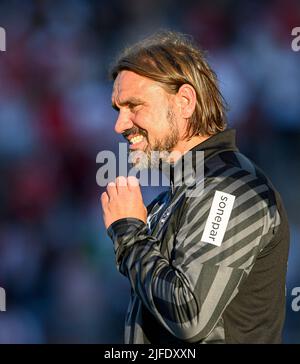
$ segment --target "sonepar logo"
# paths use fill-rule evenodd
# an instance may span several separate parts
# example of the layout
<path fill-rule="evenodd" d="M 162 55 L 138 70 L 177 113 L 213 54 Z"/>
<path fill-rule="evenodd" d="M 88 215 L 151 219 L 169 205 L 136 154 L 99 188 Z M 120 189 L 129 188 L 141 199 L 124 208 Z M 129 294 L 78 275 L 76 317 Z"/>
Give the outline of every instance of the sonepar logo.
<path fill-rule="evenodd" d="M 4 28 L 0 27 L 0 51 L 6 51 L 6 33 Z"/>

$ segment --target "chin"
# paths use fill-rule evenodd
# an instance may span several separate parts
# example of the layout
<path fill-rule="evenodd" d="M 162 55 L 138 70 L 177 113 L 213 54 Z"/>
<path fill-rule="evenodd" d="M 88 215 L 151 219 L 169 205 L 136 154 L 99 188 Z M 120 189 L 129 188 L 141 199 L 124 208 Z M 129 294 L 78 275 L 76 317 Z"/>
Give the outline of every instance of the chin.
<path fill-rule="evenodd" d="M 145 170 L 149 168 L 149 167 L 148 163 L 146 166 L 144 163 L 138 162 L 135 164 L 134 163 L 134 168 L 139 171 Z"/>
<path fill-rule="evenodd" d="M 134 168 L 138 170 L 142 170 L 147 169 L 150 167 L 150 163 L 148 155 L 145 152 L 137 150 L 138 151 L 134 151 L 130 152 L 129 157 L 129 162 L 132 163 Z"/>

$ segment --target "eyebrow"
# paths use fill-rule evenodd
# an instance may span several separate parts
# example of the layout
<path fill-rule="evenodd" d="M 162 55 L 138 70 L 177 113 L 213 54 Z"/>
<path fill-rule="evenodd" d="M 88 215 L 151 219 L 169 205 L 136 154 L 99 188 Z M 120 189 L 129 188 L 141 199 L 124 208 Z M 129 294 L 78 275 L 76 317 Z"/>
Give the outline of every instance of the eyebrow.
<path fill-rule="evenodd" d="M 118 102 L 118 105 L 121 106 L 134 106 L 142 104 L 144 104 L 144 101 L 138 98 L 134 97 L 131 97 L 126 100 Z M 112 102 L 112 108 L 116 110 L 117 111 L 119 111 L 119 107 L 117 106 L 115 102 Z"/>

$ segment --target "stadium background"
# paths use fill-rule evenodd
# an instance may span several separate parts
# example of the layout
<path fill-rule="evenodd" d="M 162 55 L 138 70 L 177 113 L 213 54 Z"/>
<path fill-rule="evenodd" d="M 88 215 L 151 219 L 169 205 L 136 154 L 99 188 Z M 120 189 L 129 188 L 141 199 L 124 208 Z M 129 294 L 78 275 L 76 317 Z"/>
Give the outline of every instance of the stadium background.
<path fill-rule="evenodd" d="M 111 241 L 107 238 L 101 217 L 100 196 L 102 190 L 96 183 L 96 173 L 99 167 L 95 162 L 97 153 L 102 150 L 117 150 L 118 142 L 124 141 L 112 131 L 116 114 L 110 107 L 111 83 L 107 77 L 108 66 L 118 51 L 124 46 L 160 28 L 168 28 L 193 35 L 202 48 L 208 51 L 209 59 L 219 78 L 222 91 L 230 107 L 228 116 L 229 125 L 237 129 L 239 148 L 265 170 L 282 195 L 288 212 L 291 230 L 291 243 L 287 287 L 287 316 L 284 334 L 284 343 L 300 343 L 300 313 L 292 310 L 292 288 L 300 286 L 300 222 L 299 218 L 300 206 L 299 190 L 300 182 L 300 52 L 293 52 L 291 47 L 293 27 L 300 26 L 300 4 L 299 0 L 251 1 L 221 0 L 217 1 L 168 0 L 37 1 L 0 1 L 0 26 L 6 28 L 7 52 L 0 52 L 0 286 L 6 289 L 7 312 L 0 312 L 0 343 L 122 343 L 123 327 L 129 292 L 127 280 L 116 272 Z M 158 193 L 157 188 L 143 188 L 146 203 Z"/>

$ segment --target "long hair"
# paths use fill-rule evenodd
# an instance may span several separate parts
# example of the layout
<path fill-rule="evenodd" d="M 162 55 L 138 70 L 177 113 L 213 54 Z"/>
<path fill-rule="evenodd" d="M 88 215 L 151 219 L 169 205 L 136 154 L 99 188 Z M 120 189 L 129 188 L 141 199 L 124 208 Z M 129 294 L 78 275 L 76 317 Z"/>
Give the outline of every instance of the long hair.
<path fill-rule="evenodd" d="M 196 108 L 192 116 L 189 121 L 185 137 L 190 138 L 195 135 L 213 135 L 226 129 L 225 102 L 219 90 L 216 75 L 207 62 L 203 53 L 193 42 L 191 38 L 180 33 L 168 31 L 161 31 L 125 49 L 119 56 L 110 70 L 110 75 L 114 81 L 118 74 L 123 70 L 128 70 L 156 81 L 169 93 L 176 94 L 182 84 L 189 84 L 194 88 L 197 96 Z"/>

